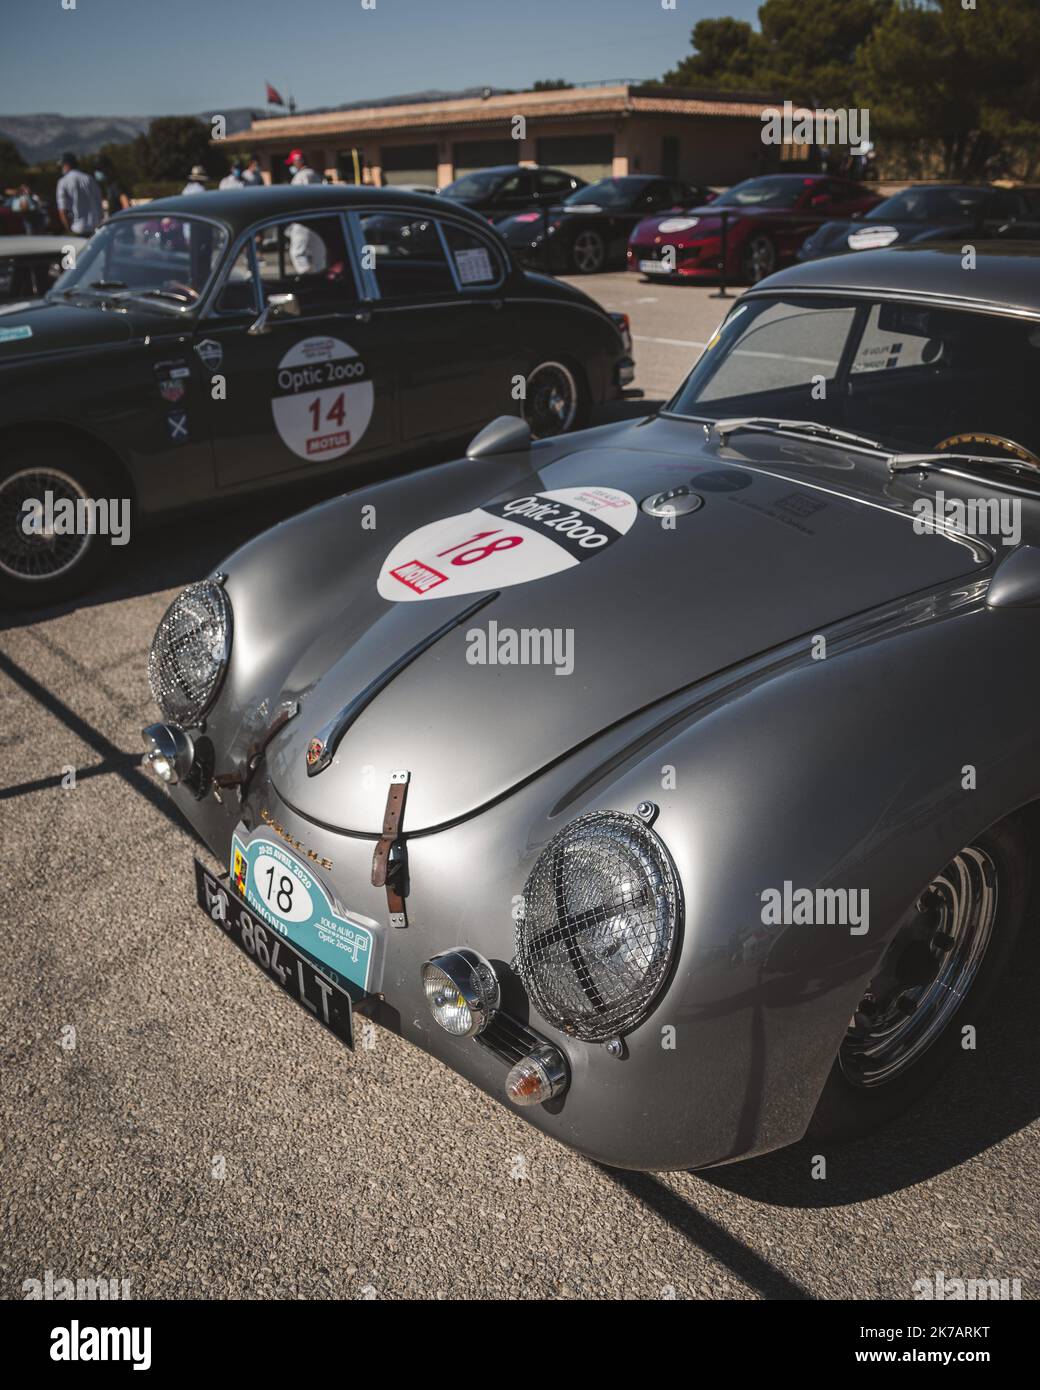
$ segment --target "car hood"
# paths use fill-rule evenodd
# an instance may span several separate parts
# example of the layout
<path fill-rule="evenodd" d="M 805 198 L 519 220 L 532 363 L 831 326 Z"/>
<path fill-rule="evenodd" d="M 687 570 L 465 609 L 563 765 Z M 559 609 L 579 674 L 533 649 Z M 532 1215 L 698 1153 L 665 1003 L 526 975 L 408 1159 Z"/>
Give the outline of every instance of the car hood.
<path fill-rule="evenodd" d="M 379 833 L 391 772 L 411 772 L 406 828 L 421 831 L 470 815 L 620 720 L 751 656 L 903 595 L 949 581 L 978 567 L 977 552 L 945 535 L 915 535 L 910 515 L 770 472 L 720 465 L 717 453 L 691 446 L 660 451 L 611 446 L 618 433 L 607 431 L 599 448 L 576 441 L 572 451 L 496 490 L 493 460 L 460 465 L 468 487 L 451 487 L 452 472 L 441 473 L 437 495 L 441 520 L 430 522 L 429 495 L 409 500 L 407 483 L 377 509 L 395 525 L 315 608 L 314 590 L 293 600 L 280 552 L 257 555 L 263 634 L 297 628 L 295 663 L 281 692 L 301 709 L 268 748 L 268 767 L 279 796 L 305 816 L 349 832 Z M 356 500 L 343 499 L 344 513 L 326 510 L 291 543 L 312 551 L 301 563 L 346 571 L 342 536 L 356 531 Z M 694 487 L 704 504 L 669 525 L 639 509 L 644 498 L 683 483 Z M 330 764 L 309 776 L 308 751 L 344 707 L 367 690 Z M 754 441 L 778 460 L 798 446 Z M 480 548 L 518 534 L 523 540 L 489 553 Z M 698 426 L 671 426 L 675 440 L 689 440 Z M 450 623 L 488 595 L 485 605 L 453 627 Z M 473 511 L 473 477 L 486 488 Z"/>
<path fill-rule="evenodd" d="M 42 299 L 4 306 L 0 311 L 0 364 L 51 351 L 67 351 L 113 343 L 130 341 L 134 331 L 132 322 L 126 313 L 93 307 L 85 308 Z"/>
<path fill-rule="evenodd" d="M 828 222 L 812 236 L 810 250 L 832 250 L 836 252 L 877 249 L 916 240 L 955 234 L 971 225 L 967 222 L 933 223 L 910 222 L 879 218 L 871 220 L 855 219 Z"/>

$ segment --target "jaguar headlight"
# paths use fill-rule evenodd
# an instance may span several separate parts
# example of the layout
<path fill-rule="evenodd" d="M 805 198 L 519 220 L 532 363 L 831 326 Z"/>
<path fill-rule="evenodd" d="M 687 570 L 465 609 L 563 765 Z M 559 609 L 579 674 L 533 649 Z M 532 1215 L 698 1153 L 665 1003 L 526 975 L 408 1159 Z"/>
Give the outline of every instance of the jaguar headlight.
<path fill-rule="evenodd" d="M 644 821 L 633 815 L 603 811 L 580 816 L 556 835 L 544 849 L 524 889 L 522 914 L 516 928 L 516 966 L 534 1006 L 547 1021 L 571 1035 L 589 1042 L 605 1042 L 636 1026 L 646 1016 L 668 975 L 681 922 L 681 896 L 676 873 L 662 842 Z"/>
<path fill-rule="evenodd" d="M 226 671 L 231 649 L 232 627 L 231 605 L 221 585 L 213 581 L 202 581 L 188 586 L 171 604 L 159 624 L 152 642 L 149 659 L 149 680 L 153 697 L 167 719 L 188 727 L 197 724 L 216 698 Z"/>

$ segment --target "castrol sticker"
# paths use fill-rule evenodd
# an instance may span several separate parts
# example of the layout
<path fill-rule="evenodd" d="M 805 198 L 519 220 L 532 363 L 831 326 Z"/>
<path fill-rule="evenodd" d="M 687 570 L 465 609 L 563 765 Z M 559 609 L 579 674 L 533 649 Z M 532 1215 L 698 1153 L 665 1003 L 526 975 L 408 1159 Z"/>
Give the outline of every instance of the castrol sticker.
<path fill-rule="evenodd" d="M 275 429 L 287 447 L 301 458 L 316 461 L 337 458 L 356 446 L 367 430 L 373 410 L 374 388 L 367 376 L 365 364 L 352 347 L 335 337 L 309 337 L 295 344 L 282 358 L 277 369 L 272 408 Z"/>
<path fill-rule="evenodd" d="M 383 564 L 376 587 L 383 598 L 398 601 L 445 598 L 535 581 L 578 565 L 608 549 L 629 530 L 638 512 L 636 501 L 623 491 L 597 486 L 585 486 L 524 495 L 433 522 L 410 533 L 393 548 Z"/>

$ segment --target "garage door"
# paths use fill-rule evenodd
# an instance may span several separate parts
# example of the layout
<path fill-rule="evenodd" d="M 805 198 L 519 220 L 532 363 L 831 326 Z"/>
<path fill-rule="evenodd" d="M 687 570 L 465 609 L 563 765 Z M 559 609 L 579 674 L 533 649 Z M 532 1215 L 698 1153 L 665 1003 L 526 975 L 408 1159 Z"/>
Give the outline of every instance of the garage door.
<path fill-rule="evenodd" d="M 384 185 L 419 184 L 437 186 L 437 146 L 432 144 L 386 147 L 381 152 L 382 181 Z"/>
<path fill-rule="evenodd" d="M 613 168 L 614 138 L 611 134 L 602 135 L 543 137 L 536 141 L 536 154 L 538 163 L 566 170 L 589 182 L 612 176 Z"/>
<path fill-rule="evenodd" d="M 504 137 L 504 139 L 461 142 L 455 143 L 453 153 L 454 177 L 458 178 L 473 171 L 497 165 L 518 163 L 519 142 Z"/>

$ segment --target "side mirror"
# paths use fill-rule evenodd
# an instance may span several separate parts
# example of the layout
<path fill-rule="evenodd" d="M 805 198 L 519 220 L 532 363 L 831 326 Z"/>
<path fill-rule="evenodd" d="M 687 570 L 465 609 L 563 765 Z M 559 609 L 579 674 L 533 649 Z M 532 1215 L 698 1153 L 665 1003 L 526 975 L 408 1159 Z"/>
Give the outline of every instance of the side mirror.
<path fill-rule="evenodd" d="M 526 420 L 520 417 L 503 415 L 492 421 L 475 436 L 466 449 L 466 457 L 473 459 L 524 451 L 530 448 L 532 437 L 530 427 Z"/>
<path fill-rule="evenodd" d="M 246 332 L 251 335 L 260 335 L 270 332 L 270 321 L 300 316 L 300 306 L 296 295 L 291 292 L 271 295 L 259 316 Z"/>

